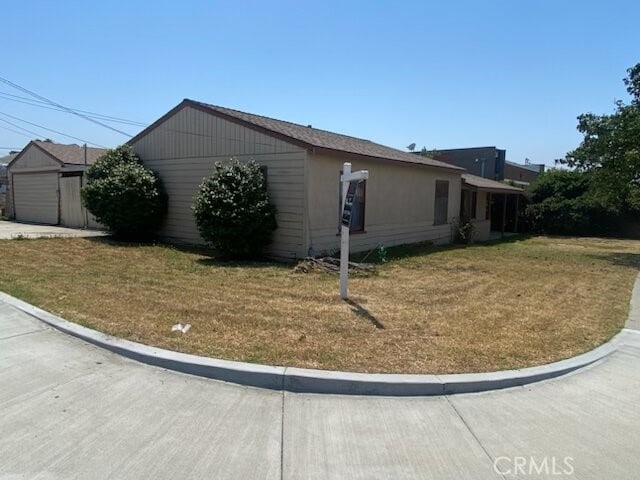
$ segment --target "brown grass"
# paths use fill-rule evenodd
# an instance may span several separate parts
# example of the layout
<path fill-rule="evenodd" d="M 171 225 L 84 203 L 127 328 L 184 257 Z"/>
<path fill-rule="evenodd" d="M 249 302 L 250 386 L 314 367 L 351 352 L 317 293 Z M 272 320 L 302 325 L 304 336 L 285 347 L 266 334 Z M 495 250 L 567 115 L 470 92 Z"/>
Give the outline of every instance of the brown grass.
<path fill-rule="evenodd" d="M 442 373 L 482 371 L 524 367 L 562 359 L 590 350 L 613 336 L 625 323 L 632 284 L 640 266 L 640 242 L 630 240 L 538 237 L 473 247 L 413 251 L 395 250 L 402 257 L 380 266 L 378 275 L 350 281 L 351 304 L 338 299 L 337 278 L 324 274 L 293 274 L 291 266 L 271 264 L 228 264 L 215 262 L 201 253 L 165 246 L 127 246 L 104 240 L 78 239 L 53 239 L 0 241 L 2 256 L 0 289 L 68 319 L 117 336 L 174 350 L 234 360 L 303 367 L 372 372 Z M 188 334 L 172 333 L 170 327 L 179 321 L 193 324 Z"/>

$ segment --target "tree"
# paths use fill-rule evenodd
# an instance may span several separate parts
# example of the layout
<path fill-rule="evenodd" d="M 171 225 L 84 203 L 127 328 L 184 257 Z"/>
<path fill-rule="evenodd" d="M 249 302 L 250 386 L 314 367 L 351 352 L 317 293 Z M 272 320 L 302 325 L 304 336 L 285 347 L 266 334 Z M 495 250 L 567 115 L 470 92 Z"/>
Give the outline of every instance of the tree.
<path fill-rule="evenodd" d="M 428 150 L 427 148 L 423 146 L 423 147 L 419 153 L 421 156 L 426 157 L 433 159 L 435 159 L 440 155 L 440 151 L 436 149 L 434 149 Z"/>
<path fill-rule="evenodd" d="M 272 232 L 277 228 L 274 206 L 270 203 L 266 188 L 265 180 L 258 164 L 253 161 L 240 162 L 236 160 L 230 163 L 215 162 L 213 174 L 202 182 L 192 207 L 198 228 L 202 237 L 223 256 L 229 258 L 250 258 L 259 256 L 262 251 L 271 241 Z"/>
<path fill-rule="evenodd" d="M 161 224 L 167 208 L 167 198 L 160 180 L 151 170 L 147 169 L 129 146 L 121 146 L 104 153 L 87 171 L 87 184 L 82 190 L 82 199 L 85 206 L 96 218 L 96 220 L 104 225 L 117 237 L 129 240 L 140 240 L 149 238 Z"/>
<path fill-rule="evenodd" d="M 525 217 L 531 230 L 538 233 L 583 235 L 601 233 L 606 228 L 602 221 L 607 217 L 603 214 L 602 209 L 590 194 L 591 180 L 592 175 L 588 172 L 573 171 L 553 169 L 542 174 L 528 188 L 530 202 L 525 211 Z"/>
<path fill-rule="evenodd" d="M 585 136 L 578 148 L 569 153 L 560 162 L 579 170 L 593 173 L 593 192 L 603 204 L 626 210 L 640 211 L 640 62 L 627 70 L 627 77 L 623 80 L 632 99 L 629 105 L 617 100 L 614 113 L 609 115 L 596 115 L 592 113 L 581 114 L 578 118 L 578 130 Z"/>

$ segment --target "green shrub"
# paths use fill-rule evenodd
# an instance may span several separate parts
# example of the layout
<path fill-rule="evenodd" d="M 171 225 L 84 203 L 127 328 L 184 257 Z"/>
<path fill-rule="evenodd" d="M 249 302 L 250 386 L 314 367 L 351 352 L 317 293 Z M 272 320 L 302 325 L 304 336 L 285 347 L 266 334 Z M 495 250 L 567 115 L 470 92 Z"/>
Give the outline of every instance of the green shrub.
<path fill-rule="evenodd" d="M 454 222 L 453 226 L 454 242 L 461 244 L 471 244 L 475 238 L 476 232 L 475 226 L 473 224 L 470 220 L 462 217 L 460 217 Z"/>
<path fill-rule="evenodd" d="M 192 207 L 198 228 L 202 237 L 224 257 L 233 258 L 250 258 L 259 256 L 263 250 L 271 241 L 272 232 L 277 228 L 274 206 L 270 203 L 266 190 L 265 180 L 258 165 L 254 161 L 242 162 L 236 160 L 230 163 L 215 162 L 213 174 L 202 182 Z"/>
<path fill-rule="evenodd" d="M 590 173 L 553 169 L 541 175 L 529 188 L 531 203 L 526 207 L 525 215 L 529 227 L 532 231 L 540 233 L 574 235 L 584 235 L 609 233 L 615 220 L 619 217 L 619 213 L 603 206 L 591 193 L 592 179 Z"/>
<path fill-rule="evenodd" d="M 129 240 L 138 240 L 150 238 L 160 225 L 166 212 L 167 198 L 160 180 L 153 172 L 145 167 L 142 162 L 128 146 L 121 146 L 105 153 L 86 171 L 87 184 L 82 190 L 82 199 L 85 206 L 96 218 L 103 225 L 117 237 Z"/>

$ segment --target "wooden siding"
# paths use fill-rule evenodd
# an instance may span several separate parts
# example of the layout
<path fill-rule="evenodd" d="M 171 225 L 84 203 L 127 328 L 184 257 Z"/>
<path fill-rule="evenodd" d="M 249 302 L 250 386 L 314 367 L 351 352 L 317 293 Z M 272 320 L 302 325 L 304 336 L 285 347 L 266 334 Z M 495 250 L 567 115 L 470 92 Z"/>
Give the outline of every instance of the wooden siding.
<path fill-rule="evenodd" d="M 82 205 L 81 196 L 80 192 L 81 188 L 82 176 L 72 176 L 68 177 L 59 177 L 60 201 L 60 224 L 67 227 L 78 228 L 82 228 L 86 227 L 86 212 Z"/>
<path fill-rule="evenodd" d="M 274 232 L 273 241 L 267 252 L 271 256 L 284 259 L 300 258 L 306 254 L 304 235 L 305 224 L 304 217 L 305 194 L 304 189 L 306 151 L 299 147 L 187 106 L 131 146 L 149 168 L 157 172 L 163 181 L 169 198 L 169 206 L 167 216 L 160 233 L 170 241 L 194 244 L 202 244 L 191 209 L 193 199 L 203 179 L 210 175 L 215 161 L 227 161 L 232 158 L 240 160 L 254 160 L 268 169 L 268 193 L 277 210 L 278 229 Z"/>
<path fill-rule="evenodd" d="M 350 250 L 355 252 L 370 249 L 380 245 L 388 246 L 427 241 L 439 244 L 450 242 L 452 237 L 452 223 L 459 213 L 461 181 L 459 173 L 424 167 L 377 161 L 353 161 L 353 170 L 368 169 L 370 174 L 367 184 L 365 214 L 365 232 L 350 235 Z M 316 254 L 335 251 L 339 248 L 339 175 L 344 161 L 337 157 L 321 155 L 309 155 L 309 242 Z M 435 180 L 449 180 L 448 223 L 443 225 L 434 225 Z"/>
<path fill-rule="evenodd" d="M 10 173 L 17 172 L 21 170 L 31 170 L 45 168 L 61 168 L 60 163 L 56 161 L 37 147 L 32 144 L 21 156 L 19 159 L 12 164 L 9 170 Z"/>

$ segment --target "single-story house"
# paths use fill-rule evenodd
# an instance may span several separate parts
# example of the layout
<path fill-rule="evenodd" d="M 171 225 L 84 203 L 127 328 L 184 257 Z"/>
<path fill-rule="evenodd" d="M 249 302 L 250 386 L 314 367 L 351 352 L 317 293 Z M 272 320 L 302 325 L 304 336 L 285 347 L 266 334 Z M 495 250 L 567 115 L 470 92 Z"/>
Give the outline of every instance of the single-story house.
<path fill-rule="evenodd" d="M 293 259 L 337 250 L 339 246 L 341 188 L 339 179 L 344 162 L 351 162 L 354 170 L 369 170 L 369 179 L 361 184 L 357 192 L 352 224 L 351 247 L 353 251 L 424 241 L 431 241 L 438 244 L 450 242 L 453 234 L 452 226 L 459 216 L 464 169 L 459 167 L 365 140 L 293 123 L 186 99 L 128 142 L 144 163 L 161 177 L 169 197 L 168 213 L 159 235 L 170 241 L 194 244 L 203 244 L 190 207 L 203 179 L 211 174 L 214 162 L 232 159 L 257 161 L 265 173 L 268 193 L 277 210 L 278 227 L 267 253 L 276 258 Z M 478 191 L 485 191 L 487 185 L 469 186 Z M 503 185 L 493 181 L 495 189 Z"/>
<path fill-rule="evenodd" d="M 17 221 L 54 225 L 59 224 L 70 227 L 91 228 L 100 228 L 100 226 L 81 204 L 80 191 L 84 181 L 84 170 L 107 150 L 85 146 L 57 144 L 51 141 L 33 140 L 8 164 L 9 193 L 7 202 L 8 214 Z"/>

